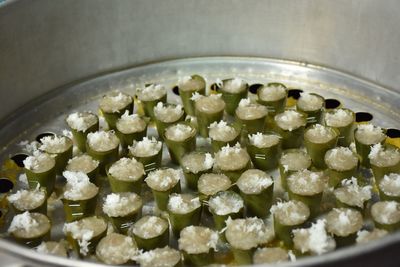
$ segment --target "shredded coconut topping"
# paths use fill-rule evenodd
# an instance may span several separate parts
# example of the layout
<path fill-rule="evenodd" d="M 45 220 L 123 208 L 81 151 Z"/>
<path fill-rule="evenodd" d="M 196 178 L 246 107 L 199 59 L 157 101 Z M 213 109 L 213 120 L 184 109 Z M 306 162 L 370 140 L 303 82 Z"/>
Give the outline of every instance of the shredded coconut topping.
<path fill-rule="evenodd" d="M 88 133 L 87 138 L 88 145 L 93 149 L 97 151 L 104 152 L 109 151 L 118 147 L 119 143 L 119 140 L 114 131 L 96 131 L 98 132 L 94 132 Z"/>
<path fill-rule="evenodd" d="M 114 193 L 107 195 L 103 204 L 103 212 L 111 217 L 123 217 L 131 213 L 137 212 L 141 208 L 143 204 L 141 197 L 134 193 L 126 192 L 124 193 Z"/>
<path fill-rule="evenodd" d="M 325 185 L 324 172 L 316 172 L 305 169 L 296 172 L 290 175 L 287 179 L 288 186 L 291 191 L 296 194 L 304 196 L 310 196 L 315 195 L 321 193 L 324 189 Z"/>
<path fill-rule="evenodd" d="M 226 221 L 226 228 L 225 235 L 228 242 L 235 248 L 246 250 L 251 249 L 269 242 L 274 238 L 274 234 L 271 228 L 266 226 L 263 221 L 263 220 L 256 217 L 252 217 L 243 219 L 237 219 L 233 220 L 229 217 Z"/>
<path fill-rule="evenodd" d="M 183 169 L 187 172 L 193 173 L 196 174 L 203 171 L 209 170 L 213 167 L 214 161 L 214 159 L 210 153 L 197 152 L 193 152 L 183 156 L 181 165 Z"/>
<path fill-rule="evenodd" d="M 231 191 L 224 191 L 218 193 L 210 198 L 208 202 L 209 207 L 213 212 L 214 213 L 221 216 L 239 212 L 243 207 L 244 209 L 244 203 L 242 198 L 237 194 Z"/>
<path fill-rule="evenodd" d="M 179 249 L 183 250 L 190 254 L 195 254 L 208 253 L 210 249 L 216 250 L 217 245 L 219 238 L 218 232 L 212 230 L 206 227 L 198 226 L 188 226 L 183 229 L 180 234 L 180 237 L 178 241 Z"/>
<path fill-rule="evenodd" d="M 30 212 L 26 211 L 24 213 L 18 214 L 14 216 L 11 223 L 9 228 L 8 229 L 9 234 L 18 230 L 23 230 L 27 232 L 29 232 L 33 229 L 39 226 L 39 222 L 34 218 Z"/>
<path fill-rule="evenodd" d="M 119 112 L 126 107 L 132 102 L 132 98 L 128 95 L 117 90 L 115 90 L 104 96 L 103 97 L 100 101 L 100 108 L 105 112 L 110 113 L 114 113 Z"/>
<path fill-rule="evenodd" d="M 311 94 L 307 92 L 303 92 L 300 94 L 300 98 L 297 101 L 297 106 L 301 109 L 305 111 L 314 111 L 318 110 L 322 108 L 324 104 L 324 99 L 321 97 L 314 94 Z"/>
<path fill-rule="evenodd" d="M 167 168 L 165 169 L 160 169 L 150 172 L 146 178 L 145 181 L 149 187 L 155 190 L 160 191 L 165 191 L 175 186 L 180 180 L 182 174 L 180 170 L 176 170 L 171 168 Z"/>
<path fill-rule="evenodd" d="M 386 137 L 381 127 L 375 126 L 371 124 L 359 124 L 355 133 L 355 138 L 361 143 L 367 145 L 373 145 L 382 142 Z"/>
<path fill-rule="evenodd" d="M 332 128 L 324 126 L 319 124 L 315 124 L 310 128 L 306 130 L 305 134 L 305 138 L 307 138 L 310 142 L 315 143 L 326 143 L 330 141 L 336 137 L 337 135 L 333 130 Z"/>
<path fill-rule="evenodd" d="M 286 97 L 287 93 L 286 92 L 286 88 L 280 85 L 271 85 L 269 86 L 263 86 L 259 91 L 259 96 L 260 100 L 265 101 L 277 101 L 281 99 Z"/>
<path fill-rule="evenodd" d="M 327 125 L 327 126 L 334 127 L 344 127 L 354 122 L 354 119 L 353 114 L 351 111 L 343 109 L 336 109 L 336 110 L 329 112 L 325 113 L 325 121 Z"/>
<path fill-rule="evenodd" d="M 347 208 L 335 208 L 326 215 L 327 226 L 327 231 L 332 234 L 343 237 L 347 236 L 360 230 L 363 224 L 363 219 L 361 213 L 356 210 Z"/>
<path fill-rule="evenodd" d="M 224 141 L 228 142 L 233 140 L 234 139 L 238 136 L 238 133 L 235 128 L 231 126 L 226 122 L 222 120 L 218 122 L 213 122 L 213 123 L 209 125 L 209 135 L 211 139 L 218 141 Z"/>
<path fill-rule="evenodd" d="M 343 203 L 344 203 L 351 206 L 356 206 L 362 208 L 363 208 L 364 204 L 364 202 L 370 199 L 372 195 L 371 194 L 372 186 L 368 185 L 363 187 L 359 186 L 356 178 L 352 177 L 351 179 L 346 179 L 342 181 L 342 187 L 337 189 L 335 189 L 334 194 L 337 199 Z"/>
<path fill-rule="evenodd" d="M 116 126 L 119 131 L 125 134 L 135 133 L 137 132 L 141 132 L 145 130 L 147 124 L 145 120 L 141 118 L 138 114 L 129 114 L 129 111 L 126 110 L 124 114 L 120 117 L 116 123 Z"/>
<path fill-rule="evenodd" d="M 179 89 L 185 91 L 196 91 L 200 90 L 205 87 L 205 83 L 204 80 L 198 78 L 194 78 L 191 76 L 185 76 L 180 78 L 179 77 L 178 83 Z"/>
<path fill-rule="evenodd" d="M 98 119 L 96 115 L 92 113 L 88 112 L 77 112 L 69 114 L 66 120 L 68 125 L 73 129 L 77 131 L 85 132 L 86 130 L 98 122 Z"/>
<path fill-rule="evenodd" d="M 169 196 L 168 204 L 167 206 L 169 211 L 179 214 L 185 214 L 191 212 L 196 209 L 198 209 L 201 205 L 199 198 L 189 194 L 178 194 L 174 193 Z"/>
<path fill-rule="evenodd" d="M 14 205 L 17 209 L 22 210 L 30 210 L 34 209 L 38 207 L 44 202 L 46 198 L 46 194 L 45 191 L 38 188 L 31 190 L 19 190 L 15 193 L 8 196 L 7 198 L 10 203 Z"/>
<path fill-rule="evenodd" d="M 251 134 L 247 137 L 249 137 L 250 144 L 255 146 L 259 148 L 265 148 L 273 146 L 279 143 L 279 142 L 281 138 L 279 135 L 273 134 L 265 134 L 258 132 L 259 133 Z"/>
<path fill-rule="evenodd" d="M 196 110 L 202 113 L 210 114 L 214 114 L 222 111 L 225 107 L 225 103 L 221 98 L 222 94 L 213 94 L 206 96 L 202 96 L 200 95 L 196 92 L 192 97 L 191 99 L 195 101 L 195 106 Z"/>
<path fill-rule="evenodd" d="M 325 161 L 329 168 L 336 170 L 342 171 L 346 170 L 350 170 L 356 167 L 358 163 L 358 159 L 357 155 L 352 152 L 350 148 L 346 147 L 337 147 L 327 151 L 325 155 Z"/>
<path fill-rule="evenodd" d="M 157 100 L 161 98 L 167 94 L 165 86 L 159 84 L 151 84 L 142 89 L 137 89 L 137 91 L 138 99 L 142 101 L 152 101 Z"/>
<path fill-rule="evenodd" d="M 33 156 L 28 156 L 23 162 L 25 168 L 29 170 L 37 173 L 41 173 L 45 172 L 49 170 L 55 166 L 55 160 L 53 157 L 46 153 L 42 153 L 38 151 L 37 150 Z"/>
<path fill-rule="evenodd" d="M 306 125 L 306 120 L 304 116 L 300 113 L 296 111 L 292 110 L 287 110 L 282 113 L 276 115 L 275 117 L 275 121 L 279 127 L 283 129 L 283 130 L 292 131 Z"/>
<path fill-rule="evenodd" d="M 141 265 L 139 266 L 146 267 L 170 267 L 174 266 L 180 261 L 181 257 L 180 252 L 172 248 L 168 247 L 163 247 L 165 248 L 157 248 L 153 250 L 144 252 L 142 251 L 136 256 L 133 259 Z"/>
<path fill-rule="evenodd" d="M 250 99 L 251 98 L 245 98 L 241 99 L 237 108 L 235 112 L 238 117 L 243 120 L 252 120 L 259 119 L 266 116 L 268 114 L 268 110 L 266 106 L 256 103 L 252 103 Z"/>
<path fill-rule="evenodd" d="M 219 168 L 223 170 L 236 170 L 244 168 L 248 163 L 250 159 L 249 155 L 245 149 L 241 147 L 239 143 L 235 144 L 237 145 L 231 147 L 229 144 L 221 148 L 221 150 L 216 153 L 215 156 L 215 165 Z"/>
<path fill-rule="evenodd" d="M 273 179 L 263 171 L 256 169 L 250 169 L 244 172 L 243 172 L 237 182 L 237 185 L 242 192 L 246 194 L 258 194 L 273 184 Z"/>
<path fill-rule="evenodd" d="M 145 173 L 143 164 L 139 162 L 134 158 L 128 158 L 124 157 L 113 163 L 108 172 L 116 179 L 126 181 L 136 181 L 140 179 Z"/>
<path fill-rule="evenodd" d="M 287 225 L 298 225 L 306 221 L 310 215 L 310 210 L 303 202 L 297 201 L 292 200 L 287 202 L 279 202 L 272 206 L 270 210 L 273 215 L 275 219 L 279 220 L 280 223 Z"/>
<path fill-rule="evenodd" d="M 98 187 L 90 182 L 89 178 L 86 174 L 82 172 L 78 172 L 64 171 L 62 175 L 66 178 L 67 182 L 64 193 L 63 194 L 66 199 L 75 200 L 82 200 L 82 198 L 87 199 L 94 197 L 98 192 Z"/>
<path fill-rule="evenodd" d="M 142 141 L 136 142 L 138 141 L 134 141 L 132 145 L 128 147 L 131 154 L 136 157 L 147 157 L 155 155 L 161 150 L 162 146 L 162 142 L 157 140 L 154 136 L 150 140 L 148 137 L 144 137 Z"/>
<path fill-rule="evenodd" d="M 372 146 L 371 145 L 371 150 L 369 156 L 368 156 L 371 162 L 371 164 L 381 167 L 393 166 L 399 163 L 400 161 L 400 153 L 399 149 L 392 147 L 387 147 L 383 146 L 379 143 Z"/>
<path fill-rule="evenodd" d="M 193 136 L 196 132 L 194 128 L 189 125 L 183 124 L 184 123 L 180 123 L 169 126 L 165 131 L 165 137 L 170 140 L 178 142 L 183 141 Z"/>
<path fill-rule="evenodd" d="M 174 122 L 181 118 L 184 113 L 184 111 L 182 105 L 179 105 L 165 104 L 161 102 L 158 102 L 156 106 L 154 107 L 154 111 L 155 117 L 159 120 L 163 122 L 168 123 Z"/>
<path fill-rule="evenodd" d="M 400 196 L 400 174 L 396 173 L 391 173 L 389 174 L 384 176 L 379 185 L 379 187 L 383 192 L 385 195 L 397 197 L 398 196 Z"/>
<path fill-rule="evenodd" d="M 388 225 L 393 224 L 400 222 L 400 204 L 395 201 L 381 201 L 372 205 L 371 209 L 371 213 L 374 220 L 379 223 Z"/>
<path fill-rule="evenodd" d="M 193 101 L 197 101 L 206 96 L 199 94 L 198 92 L 194 92 L 196 93 L 193 93 L 190 99 Z"/>
<path fill-rule="evenodd" d="M 165 231 L 168 230 L 168 225 L 167 221 L 159 217 L 155 216 L 144 216 L 135 223 L 132 228 L 132 232 L 136 235 L 142 238 L 148 239 L 156 237 L 160 235 Z"/>
<path fill-rule="evenodd" d="M 318 222 L 312 224 L 310 228 L 304 229 L 297 229 L 293 230 L 294 237 L 293 239 L 295 248 L 299 250 L 303 253 L 310 252 L 314 254 L 320 255 L 332 250 L 335 248 L 335 242 L 333 238 L 328 235 L 325 228 L 326 220 L 322 219 L 317 221 Z"/>
<path fill-rule="evenodd" d="M 136 244 L 131 237 L 116 233 L 112 233 L 101 239 L 96 248 L 96 256 L 100 259 L 107 264 L 117 265 L 126 263 L 130 260 L 135 258 L 138 253 L 137 245 Z"/>
<path fill-rule="evenodd" d="M 310 157 L 305 151 L 296 149 L 295 150 L 291 150 L 283 153 L 280 160 L 280 164 L 284 167 L 285 171 L 285 172 L 292 171 L 296 171 L 309 168 L 311 164 L 311 159 Z"/>
<path fill-rule="evenodd" d="M 375 228 L 375 229 L 371 231 L 363 230 L 358 231 L 357 234 L 356 242 L 359 244 L 363 244 L 371 242 L 371 241 L 379 239 L 389 234 L 388 233 L 386 230 L 380 229 Z"/>
<path fill-rule="evenodd" d="M 61 153 L 65 151 L 71 147 L 72 145 L 72 141 L 66 137 L 64 136 L 58 136 L 56 135 L 52 136 L 46 136 L 40 139 L 41 145 L 39 149 L 48 153 Z"/>
<path fill-rule="evenodd" d="M 223 91 L 230 93 L 239 93 L 245 90 L 246 86 L 246 82 L 240 78 L 235 77 L 235 78 L 227 80 L 226 79 L 222 85 L 222 80 L 221 82 Z"/>

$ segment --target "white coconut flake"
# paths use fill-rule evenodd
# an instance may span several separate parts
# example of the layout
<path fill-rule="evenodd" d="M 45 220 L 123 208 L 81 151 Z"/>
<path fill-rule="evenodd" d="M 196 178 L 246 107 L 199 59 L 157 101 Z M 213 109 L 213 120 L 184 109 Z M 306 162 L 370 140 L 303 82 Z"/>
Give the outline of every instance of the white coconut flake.
<path fill-rule="evenodd" d="M 132 154 L 133 155 L 137 157 L 147 157 L 155 155 L 161 150 L 162 146 L 162 142 L 158 141 L 155 137 L 150 138 L 146 137 L 144 137 L 142 141 L 136 142 L 138 141 L 134 141 L 132 146 L 129 146 L 129 149 Z"/>
<path fill-rule="evenodd" d="M 77 221 L 73 222 L 64 224 L 63 231 L 65 234 L 70 233 L 73 239 L 77 240 L 80 248 L 80 253 L 85 256 L 88 254 L 89 250 L 88 246 L 89 246 L 91 242 L 89 241 L 93 238 L 94 234 L 94 230 L 87 229 L 80 227 Z"/>
<path fill-rule="evenodd" d="M 164 122 L 174 122 L 176 121 L 183 115 L 184 111 L 182 105 L 178 104 L 179 105 L 168 105 L 161 102 L 158 102 L 156 106 L 154 108 L 154 113 L 157 119 Z"/>
<path fill-rule="evenodd" d="M 223 87 L 223 91 L 231 93 L 238 93 L 243 91 L 246 83 L 241 78 L 237 78 L 236 76 L 236 78 L 225 81 L 225 82 L 223 85 L 221 80 L 221 86 L 218 87 Z"/>
<path fill-rule="evenodd" d="M 239 107 L 249 107 L 251 104 L 251 102 L 250 98 L 245 98 L 241 99 L 239 103 Z"/>
<path fill-rule="evenodd" d="M 325 114 L 325 121 L 327 125 L 327 126 L 334 127 L 344 127 L 352 123 L 354 120 L 353 114 L 349 111 L 344 109 L 336 109 L 335 111 L 329 112 Z"/>
<path fill-rule="evenodd" d="M 104 151 L 108 151 L 116 148 L 119 144 L 119 140 L 114 131 L 98 131 L 96 132 L 92 132 L 87 135 L 87 141 L 90 147 L 95 150 L 103 152 Z"/>
<path fill-rule="evenodd" d="M 24 230 L 27 232 L 32 231 L 30 230 L 39 226 L 39 222 L 33 218 L 29 212 L 25 211 L 24 213 L 15 215 L 13 218 L 11 223 L 8 229 L 9 234 L 18 230 Z"/>
<path fill-rule="evenodd" d="M 375 126 L 371 124 L 359 124 L 356 131 L 355 132 L 355 137 L 358 141 L 362 143 L 362 144 L 371 145 L 382 142 L 385 138 L 386 136 L 383 131 L 381 127 Z"/>
<path fill-rule="evenodd" d="M 383 191 L 385 195 L 392 196 L 399 196 L 400 194 L 400 174 L 396 173 L 391 173 L 384 176 L 379 185 L 379 188 Z"/>
<path fill-rule="evenodd" d="M 325 226 L 326 226 L 326 220 L 320 218 L 316 223 L 312 223 L 311 227 L 306 229 L 297 229 L 293 230 L 295 246 L 298 245 L 302 253 L 310 252 L 314 254 L 320 255 L 332 250 L 335 246 L 332 238 L 327 234 Z M 299 244 L 296 244 L 297 237 L 301 243 Z"/>
<path fill-rule="evenodd" d="M 139 90 L 138 88 L 137 93 L 139 100 L 144 101 L 153 101 L 159 99 L 165 95 L 166 93 L 166 87 L 160 84 L 151 84 L 149 85 L 144 87 L 144 89 Z"/>
<path fill-rule="evenodd" d="M 209 207 L 218 215 L 222 215 L 221 216 L 239 212 L 244 206 L 244 203 L 242 198 L 235 194 L 221 193 L 210 198 L 208 202 Z"/>
<path fill-rule="evenodd" d="M 206 96 L 204 96 L 202 95 L 197 92 L 193 93 L 190 99 L 193 101 L 197 101 L 202 98 Z"/>
<path fill-rule="evenodd" d="M 250 143 L 250 144 L 255 146 L 259 148 L 264 148 L 273 146 L 279 143 L 279 142 L 281 138 L 280 136 L 273 134 L 264 134 L 260 132 L 256 132 L 258 133 L 248 135 Z"/>
<path fill-rule="evenodd" d="M 168 210 L 175 213 L 187 213 L 192 211 L 200 207 L 201 205 L 199 198 L 200 197 L 194 197 L 190 195 L 185 195 L 173 193 L 169 196 L 168 205 Z"/>
<path fill-rule="evenodd" d="M 68 125 L 73 129 L 77 131 L 85 132 L 86 130 L 92 126 L 97 123 L 98 119 L 96 115 L 93 114 L 88 112 L 76 112 L 68 115 L 66 119 Z"/>
<path fill-rule="evenodd" d="M 164 191 L 169 189 L 175 185 L 180 181 L 181 175 L 182 175 L 181 170 L 177 170 L 170 168 L 166 168 L 168 169 L 160 169 L 150 172 L 146 178 L 145 181 L 150 188 L 155 189 L 159 191 Z"/>
<path fill-rule="evenodd" d="M 95 193 L 99 190 L 98 189 L 95 185 L 91 183 L 86 173 L 80 172 L 64 171 L 63 174 L 67 181 L 67 183 L 65 187 L 66 189 L 63 194 L 65 198 L 73 200 L 79 199 L 87 196 L 88 191 L 92 189 L 92 188 L 96 188 Z"/>
<path fill-rule="evenodd" d="M 371 242 L 371 241 L 379 239 L 384 237 L 388 235 L 388 233 L 386 230 L 375 228 L 375 229 L 371 231 L 365 230 L 361 230 L 357 232 L 357 236 L 356 241 L 358 244 L 363 244 Z"/>
<path fill-rule="evenodd" d="M 278 126 L 284 130 L 292 131 L 302 126 L 305 126 L 306 122 L 302 114 L 296 111 L 292 110 L 287 110 L 282 113 L 278 114 L 275 116 L 275 120 Z"/>
<path fill-rule="evenodd" d="M 363 187 L 359 186 L 356 178 L 354 177 L 349 178 L 351 179 L 346 179 L 342 181 L 342 188 L 336 189 L 334 192 L 335 196 L 341 201 L 349 205 L 354 205 L 358 207 L 363 208 L 364 204 L 365 201 L 370 200 L 372 196 L 371 192 L 372 188 L 372 186 L 368 185 Z"/>
<path fill-rule="evenodd" d="M 46 136 L 40 139 L 41 144 L 39 148 L 41 150 L 50 153 L 61 153 L 65 151 L 71 146 L 72 146 L 72 142 L 67 137 L 54 135 L 55 136 Z"/>
<path fill-rule="evenodd" d="M 168 127 L 165 132 L 165 137 L 170 140 L 180 142 L 178 141 L 183 141 L 193 135 L 194 131 L 194 130 L 191 126 L 183 124 L 184 123 L 179 123 Z"/>
<path fill-rule="evenodd" d="M 222 120 L 218 122 L 214 122 L 209 125 L 209 135 L 211 139 L 218 141 L 226 141 L 228 142 L 232 140 L 237 137 L 238 133 L 235 128 L 231 126 L 225 121 Z"/>
<path fill-rule="evenodd" d="M 128 215 L 126 214 L 136 210 L 142 206 L 142 200 L 136 193 L 125 193 L 112 193 L 106 196 L 105 200 L 103 204 L 103 212 L 109 216 L 114 217 L 122 217 Z"/>
<path fill-rule="evenodd" d="M 300 95 L 300 97 L 297 102 L 298 107 L 305 111 L 313 111 L 321 109 L 323 107 L 324 101 L 322 98 L 323 97 L 316 96 L 318 95 L 311 94 L 308 92 L 302 92 Z"/>

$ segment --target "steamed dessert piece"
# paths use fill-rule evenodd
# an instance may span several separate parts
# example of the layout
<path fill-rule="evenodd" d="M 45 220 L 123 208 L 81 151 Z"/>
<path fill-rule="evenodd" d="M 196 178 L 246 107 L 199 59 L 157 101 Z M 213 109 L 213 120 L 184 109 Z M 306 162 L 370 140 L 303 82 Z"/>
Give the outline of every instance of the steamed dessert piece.
<path fill-rule="evenodd" d="M 296 109 L 299 111 L 307 114 L 307 126 L 312 125 L 317 123 L 321 123 L 324 108 L 325 100 L 323 97 L 317 94 L 313 93 L 304 92 L 300 94 L 300 98 L 296 101 Z"/>
<path fill-rule="evenodd" d="M 47 241 L 50 237 L 51 226 L 51 222 L 47 216 L 40 213 L 31 213 L 28 211 L 23 212 L 25 213 L 18 214 L 14 216 L 9 226 L 8 231 L 15 240 L 20 243 L 26 245 L 30 247 L 35 247 L 43 241 Z"/>
<path fill-rule="evenodd" d="M 102 97 L 99 103 L 100 109 L 110 129 L 115 129 L 118 118 L 127 111 L 128 111 L 130 115 L 133 111 L 133 100 L 131 96 L 118 90 L 113 90 Z"/>
<path fill-rule="evenodd" d="M 141 102 L 146 116 L 150 117 L 150 118 L 154 119 L 154 108 L 158 102 L 163 102 L 165 103 L 167 99 L 167 91 L 164 85 L 158 84 L 149 84 L 151 85 L 147 85 L 142 89 L 138 88 L 136 91 L 136 94 L 138 98 Z"/>
<path fill-rule="evenodd" d="M 116 233 L 110 233 L 101 239 L 96 248 L 96 257 L 101 261 L 107 264 L 114 265 L 119 265 L 128 263 L 132 261 L 139 252 L 136 244 L 132 237 L 131 237 Z"/>
<path fill-rule="evenodd" d="M 371 168 L 376 182 L 379 183 L 385 175 L 392 173 L 400 173 L 400 149 L 394 146 L 390 145 L 381 145 L 379 142 L 378 144 L 371 146 L 371 150 L 368 156 L 370 161 Z"/>
<path fill-rule="evenodd" d="M 354 176 L 356 172 L 358 167 L 359 159 L 357 155 L 351 149 L 347 147 L 337 147 L 327 151 L 324 158 L 325 163 L 328 168 L 327 173 L 329 177 L 329 185 L 335 187 L 336 187 L 340 184 L 342 180 L 350 178 Z"/>
<path fill-rule="evenodd" d="M 74 140 L 81 151 L 84 152 L 86 151 L 86 140 L 88 132 L 94 132 L 99 130 L 99 120 L 98 116 L 91 112 L 75 112 L 68 115 L 66 119 L 66 122 L 72 132 Z"/>
<path fill-rule="evenodd" d="M 56 170 L 57 174 L 61 174 L 67 164 L 69 159 L 72 157 L 73 143 L 71 139 L 65 136 L 52 135 L 54 136 L 46 136 L 40 139 L 41 144 L 39 147 L 40 150 L 50 155 L 54 156 L 56 163 Z"/>
<path fill-rule="evenodd" d="M 190 98 L 194 95 L 192 94 L 198 93 L 205 96 L 205 92 L 206 82 L 203 77 L 202 77 L 198 75 L 193 75 L 191 76 L 185 76 L 179 79 L 178 84 L 179 92 L 185 112 L 189 115 L 194 116 L 195 114 L 195 104 L 193 100 Z"/>
<path fill-rule="evenodd" d="M 335 208 L 325 216 L 326 222 L 326 229 L 335 239 L 337 246 L 345 246 L 354 243 L 358 232 L 363 226 L 363 219 L 362 214 L 358 211 L 354 209 L 348 208 Z"/>
<path fill-rule="evenodd" d="M 46 189 L 48 197 L 53 192 L 56 178 L 56 161 L 53 156 L 46 153 L 38 152 L 40 151 L 35 151 L 33 155 L 29 156 L 23 161 L 24 169 L 30 189 L 35 189 L 38 187 Z"/>
<path fill-rule="evenodd" d="M 370 168 L 370 160 L 368 156 L 371 151 L 371 146 L 378 144 L 382 144 L 386 139 L 386 135 L 383 129 L 377 126 L 370 124 L 359 124 L 356 129 L 354 133 L 354 137 L 357 153 L 360 157 L 360 163 L 365 167 Z"/>
<path fill-rule="evenodd" d="M 259 132 L 254 134 L 248 135 L 248 139 L 247 150 L 255 167 L 262 170 L 266 171 L 274 169 L 278 166 L 279 159 L 281 155 L 281 147 L 282 139 L 280 135 L 273 133 L 263 133 Z"/>
<path fill-rule="evenodd" d="M 339 109 L 330 110 L 325 113 L 324 118 L 325 125 L 331 127 L 335 128 L 339 131 L 338 146 L 349 146 L 354 139 L 354 134 L 353 134 L 355 122 L 355 116 L 354 112 L 348 109 L 339 108 Z"/>
<path fill-rule="evenodd" d="M 225 103 L 225 110 L 228 114 L 233 115 L 241 99 L 242 99 L 247 97 L 249 85 L 242 79 L 237 77 L 235 77 L 235 78 L 223 80 L 220 85 L 220 90 L 222 94 L 222 98 Z"/>
<path fill-rule="evenodd" d="M 191 266 L 202 266 L 211 264 L 213 261 L 214 253 L 217 249 L 217 245 L 219 238 L 218 232 L 206 227 L 202 226 L 188 226 L 181 231 L 180 236 L 178 240 L 178 245 L 180 250 L 183 254 L 185 261 L 185 263 Z"/>
<path fill-rule="evenodd" d="M 258 103 L 252 102 L 250 98 L 244 98 L 240 100 L 240 101 L 238 106 L 235 111 L 235 115 L 237 122 L 241 124 L 242 131 L 245 135 L 260 132 L 264 130 L 266 123 L 266 117 L 268 114 L 268 110 L 265 106 Z"/>
<path fill-rule="evenodd" d="M 275 130 L 282 138 L 282 149 L 298 148 L 302 146 L 304 138 L 304 132 L 307 121 L 306 119 L 306 115 L 294 110 L 287 110 L 274 116 Z"/>
<path fill-rule="evenodd" d="M 257 93 L 258 97 L 258 102 L 264 105 L 268 108 L 269 113 L 273 115 L 282 112 L 285 108 L 286 104 L 287 96 L 288 93 L 285 85 L 278 83 L 271 83 L 262 86 L 258 89 Z"/>
<path fill-rule="evenodd" d="M 221 94 L 213 94 L 206 96 L 201 95 L 196 92 L 191 98 L 195 103 L 195 113 L 199 130 L 199 134 L 204 137 L 208 137 L 209 127 L 211 123 L 219 121 L 223 118 L 225 103 L 221 98 Z"/>
<path fill-rule="evenodd" d="M 146 215 L 139 219 L 130 229 L 130 233 L 134 238 L 137 244 L 138 248 L 147 251 L 152 249 L 165 247 L 169 242 L 169 228 L 168 221 L 158 216 L 154 216 Z"/>
<path fill-rule="evenodd" d="M 134 158 L 129 158 L 123 157 L 118 160 L 111 165 L 107 170 L 107 174 L 111 189 L 112 192 L 134 192 L 140 194 L 145 171 L 143 164 L 139 162 Z"/>

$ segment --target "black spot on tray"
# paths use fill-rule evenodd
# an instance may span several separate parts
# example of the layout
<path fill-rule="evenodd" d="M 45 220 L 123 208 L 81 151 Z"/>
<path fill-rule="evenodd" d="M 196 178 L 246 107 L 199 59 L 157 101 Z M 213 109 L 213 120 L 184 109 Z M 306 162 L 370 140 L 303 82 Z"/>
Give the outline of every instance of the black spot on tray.
<path fill-rule="evenodd" d="M 300 89 L 289 89 L 288 92 L 288 97 L 290 97 L 297 100 L 298 99 L 300 98 L 301 94 L 304 91 Z"/>
<path fill-rule="evenodd" d="M 0 178 L 0 193 L 6 193 L 12 190 L 14 186 L 13 182 L 6 178 Z"/>
<path fill-rule="evenodd" d="M 325 108 L 329 109 L 333 109 L 338 108 L 341 104 L 341 102 L 339 100 L 335 99 L 326 99 L 325 102 Z"/>
<path fill-rule="evenodd" d="M 386 135 L 391 138 L 400 138 L 400 129 L 396 129 L 390 128 L 392 129 L 388 129 L 386 132 Z"/>
<path fill-rule="evenodd" d="M 55 136 L 55 134 L 51 132 L 46 132 L 39 134 L 36 138 L 35 140 L 38 142 L 42 142 L 40 141 L 43 137 L 50 136 Z"/>
<path fill-rule="evenodd" d="M 264 85 L 262 84 L 261 84 L 255 83 L 257 84 L 253 84 L 249 86 L 249 92 L 253 94 L 257 94 L 258 89 Z"/>
<path fill-rule="evenodd" d="M 368 122 L 372 120 L 373 119 L 373 115 L 371 113 L 365 112 L 358 112 L 355 114 L 356 118 L 356 122 Z"/>
<path fill-rule="evenodd" d="M 214 83 L 210 86 L 210 90 L 213 91 L 217 92 L 221 89 L 220 88 L 217 84 L 218 83 Z"/>
<path fill-rule="evenodd" d="M 15 162 L 17 166 L 22 167 L 20 168 L 24 167 L 23 161 L 29 156 L 26 154 L 24 154 L 20 153 L 22 154 L 17 154 L 11 157 L 10 159 L 14 161 Z"/>
<path fill-rule="evenodd" d="M 180 94 L 179 95 L 179 90 L 178 86 L 176 86 L 172 88 L 172 90 L 174 94 L 179 96 Z"/>

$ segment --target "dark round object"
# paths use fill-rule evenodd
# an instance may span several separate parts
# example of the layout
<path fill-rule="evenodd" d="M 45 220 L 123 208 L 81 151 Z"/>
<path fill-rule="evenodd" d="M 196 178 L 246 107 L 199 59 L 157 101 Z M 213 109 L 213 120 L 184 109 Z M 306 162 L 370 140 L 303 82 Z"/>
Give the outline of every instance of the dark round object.
<path fill-rule="evenodd" d="M 335 99 L 326 99 L 325 102 L 325 108 L 329 109 L 333 109 L 338 108 L 341 104 L 341 102 L 339 100 Z"/>
<path fill-rule="evenodd" d="M 253 94 L 257 94 L 258 89 L 264 85 L 262 84 L 261 84 L 255 83 L 257 84 L 253 84 L 249 86 L 249 92 Z"/>
<path fill-rule="evenodd" d="M 371 113 L 365 112 L 358 112 L 355 114 L 356 118 L 356 122 L 368 122 L 372 120 L 373 119 L 373 115 Z"/>
<path fill-rule="evenodd" d="M 22 167 L 20 168 L 24 167 L 23 161 L 29 156 L 26 154 L 24 154 L 20 153 L 22 154 L 17 154 L 11 157 L 10 159 L 14 161 L 15 162 L 17 166 Z"/>
<path fill-rule="evenodd" d="M 288 97 L 290 97 L 296 100 L 300 98 L 301 94 L 302 92 L 303 94 L 303 90 L 299 89 L 289 89 L 288 92 Z"/>
<path fill-rule="evenodd" d="M 6 193 L 12 190 L 14 186 L 13 182 L 6 178 L 0 178 L 0 193 Z"/>
<path fill-rule="evenodd" d="M 176 86 L 172 88 L 172 90 L 174 94 L 179 96 L 180 95 L 178 86 Z"/>
<path fill-rule="evenodd" d="M 396 129 L 390 128 L 392 129 L 388 129 L 386 132 L 386 135 L 391 138 L 400 138 L 400 129 Z"/>

